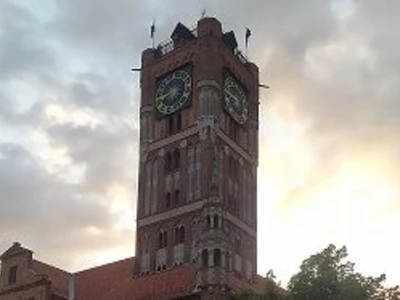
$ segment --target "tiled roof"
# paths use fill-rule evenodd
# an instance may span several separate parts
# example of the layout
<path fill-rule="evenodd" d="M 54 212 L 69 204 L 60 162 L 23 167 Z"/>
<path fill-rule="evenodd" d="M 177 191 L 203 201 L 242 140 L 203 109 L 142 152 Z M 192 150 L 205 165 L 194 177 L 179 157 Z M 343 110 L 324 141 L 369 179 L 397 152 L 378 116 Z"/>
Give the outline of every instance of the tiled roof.
<path fill-rule="evenodd" d="M 117 285 L 102 297 L 96 299 L 107 300 L 155 300 L 172 299 L 178 297 L 187 295 L 192 291 L 196 272 L 194 266 L 188 264 L 186 265 L 178 266 L 171 269 L 161 272 L 126 280 Z"/>
<path fill-rule="evenodd" d="M 68 297 L 68 291 L 69 279 L 71 274 L 65 271 L 37 260 L 32 260 L 32 268 L 36 275 L 46 276 L 52 283 L 52 287 L 55 294 L 65 297 Z"/>
<path fill-rule="evenodd" d="M 121 260 L 82 271 L 74 274 L 75 288 L 75 299 L 78 300 L 107 299 L 102 297 L 111 290 L 112 290 L 122 282 L 129 280 L 132 280 L 135 257 L 131 257 L 126 259 Z M 114 298 L 106 298 L 110 300 Z"/>

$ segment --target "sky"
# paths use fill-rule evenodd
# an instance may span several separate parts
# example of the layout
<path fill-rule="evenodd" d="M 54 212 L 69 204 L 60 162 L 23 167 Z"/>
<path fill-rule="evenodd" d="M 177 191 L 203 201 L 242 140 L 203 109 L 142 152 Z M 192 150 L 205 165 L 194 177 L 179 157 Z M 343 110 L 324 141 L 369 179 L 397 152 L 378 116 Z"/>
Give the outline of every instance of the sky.
<path fill-rule="evenodd" d="M 394 0 L 326 0 L 179 1 L 97 0 L 1 0 L 0 5 L 0 253 L 16 241 L 33 250 L 35 257 L 71 272 L 135 255 L 135 205 L 137 192 L 139 75 L 130 71 L 134 67 L 140 67 L 141 50 L 151 46 L 149 34 L 151 22 L 156 21 L 156 43 L 167 39 L 178 21 L 193 28 L 205 8 L 207 16 L 219 18 L 225 31 L 233 29 L 243 49 L 245 27 L 251 28 L 248 57 L 260 67 L 260 82 L 272 88 L 260 90 L 260 139 L 258 179 L 258 272 L 263 275 L 271 268 L 284 285 L 297 270 L 303 260 L 334 242 L 338 247 L 346 245 L 357 270 L 367 275 L 386 273 L 388 285 L 400 284 L 399 254 L 400 210 L 400 41 L 400 1 Z"/>

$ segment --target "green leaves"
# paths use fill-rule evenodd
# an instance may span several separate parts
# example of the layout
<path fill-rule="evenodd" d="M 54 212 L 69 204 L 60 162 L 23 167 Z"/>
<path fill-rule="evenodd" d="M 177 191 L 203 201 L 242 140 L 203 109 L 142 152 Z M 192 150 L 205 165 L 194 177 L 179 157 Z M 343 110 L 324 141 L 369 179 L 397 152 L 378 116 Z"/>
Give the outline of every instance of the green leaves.
<path fill-rule="evenodd" d="M 279 300 L 283 299 L 294 300 L 400 300 L 400 290 L 399 286 L 388 288 L 383 285 L 386 278 L 384 274 L 377 277 L 365 276 L 355 271 L 355 264 L 346 260 L 348 256 L 347 248 L 343 247 L 338 249 L 332 244 L 320 252 L 313 255 L 303 261 L 300 267 L 300 271 L 292 277 L 288 285 L 289 297 L 282 298 L 282 293 L 277 293 L 279 287 L 275 282 L 276 278 L 272 270 L 267 273 L 265 291 L 263 294 L 258 294 L 252 291 L 244 291 L 234 298 L 238 300 Z"/>
<path fill-rule="evenodd" d="M 399 300 L 400 289 L 397 287 L 387 289 L 382 284 L 385 280 L 385 274 L 378 277 L 366 277 L 361 274 L 354 271 L 354 263 L 345 260 L 348 255 L 346 247 L 338 249 L 332 244 L 321 252 L 311 256 L 302 263 L 300 267 L 300 272 L 294 275 L 290 281 L 289 285 L 290 299 L 297 300 Z"/>

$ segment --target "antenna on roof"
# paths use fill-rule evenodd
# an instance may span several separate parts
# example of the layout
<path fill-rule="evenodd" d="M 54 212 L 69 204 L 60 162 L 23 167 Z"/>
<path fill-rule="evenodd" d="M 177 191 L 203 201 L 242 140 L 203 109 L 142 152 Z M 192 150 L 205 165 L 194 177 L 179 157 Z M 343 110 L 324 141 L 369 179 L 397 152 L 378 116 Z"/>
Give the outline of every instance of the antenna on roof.
<path fill-rule="evenodd" d="M 204 8 L 201 15 L 201 19 L 205 17 L 206 15 L 206 8 Z"/>
<path fill-rule="evenodd" d="M 155 29 L 155 18 L 153 18 L 153 22 L 150 28 L 150 34 L 152 41 L 152 48 L 156 47 L 155 46 L 155 42 L 154 39 L 156 27 Z"/>

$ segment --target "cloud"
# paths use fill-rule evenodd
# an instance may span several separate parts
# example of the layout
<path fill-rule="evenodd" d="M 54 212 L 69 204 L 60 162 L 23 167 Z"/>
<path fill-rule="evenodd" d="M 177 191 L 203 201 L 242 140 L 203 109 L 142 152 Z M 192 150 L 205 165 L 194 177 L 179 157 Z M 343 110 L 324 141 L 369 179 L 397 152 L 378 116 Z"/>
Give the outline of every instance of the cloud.
<path fill-rule="evenodd" d="M 222 21 L 224 30 L 234 30 L 240 45 L 244 45 L 244 27 L 253 30 L 247 55 L 259 65 L 261 81 L 271 86 L 270 91 L 261 90 L 261 138 L 259 182 L 261 205 L 270 216 L 259 226 L 260 232 L 265 229 L 276 242 L 264 246 L 271 252 L 270 260 L 261 263 L 260 271 L 275 267 L 279 275 L 295 269 L 304 255 L 322 247 L 326 240 L 325 234 L 335 237 L 345 235 L 330 212 L 341 213 L 344 204 L 331 195 L 342 196 L 350 202 L 350 218 L 357 219 L 357 208 L 363 205 L 356 196 L 364 198 L 373 194 L 376 200 L 390 207 L 390 218 L 396 217 L 400 205 L 396 199 L 381 201 L 375 193 L 392 199 L 399 190 L 395 183 L 400 179 L 397 161 L 400 137 L 399 115 L 400 71 L 398 56 L 400 45 L 395 39 L 399 34 L 398 17 L 399 4 L 395 0 L 382 3 L 344 0 L 274 1 L 232 2 L 224 1 L 187 2 L 177 1 L 103 1 L 88 0 L 42 1 L 40 6 L 27 2 L 5 1 L 0 2 L 0 124 L 4 129 L 0 138 L 0 184 L 2 209 L 0 215 L 0 248 L 5 249 L 16 239 L 21 239 L 46 258 L 65 267 L 81 268 L 95 262 L 84 262 L 96 250 L 96 263 L 100 263 L 102 254 L 110 260 L 133 254 L 133 236 L 134 204 L 136 197 L 139 76 L 130 72 L 131 67 L 140 67 L 140 52 L 151 44 L 149 28 L 154 17 L 156 21 L 156 43 L 168 37 L 178 20 L 190 27 L 195 24 L 205 6 L 208 16 L 215 16 Z M 281 248 L 293 249 L 299 236 L 312 236 L 288 266 L 282 258 Z M 277 241 L 283 236 L 288 238 L 283 246 Z M 324 218 L 330 222 L 326 226 L 318 225 Z M 371 213 L 377 207 L 371 204 L 366 212 Z M 110 244 L 119 246 L 108 250 Z M 377 224 L 379 217 L 370 221 Z"/>
<path fill-rule="evenodd" d="M 43 32 L 43 26 L 28 9 L 22 7 L 8 1 L 3 1 L 0 5 L 1 11 L 0 26 L 1 30 L 0 33 L 2 47 L 0 49 L 0 77 L 2 81 L 7 80 L 23 79 L 32 76 L 37 76 L 44 73 L 51 74 L 55 66 L 55 59 L 51 50 L 51 45 L 48 44 Z"/>
<path fill-rule="evenodd" d="M 0 121 L 5 127 L 0 142 L 0 184 L 2 209 L 0 213 L 1 248 L 5 249 L 17 238 L 46 255 L 50 261 L 67 268 L 81 268 L 99 261 L 100 253 L 115 252 L 110 258 L 116 255 L 131 255 L 134 243 L 133 230 L 136 171 L 135 141 L 137 137 L 137 120 L 134 116 L 133 99 L 129 84 L 131 79 L 129 55 L 118 55 L 114 58 L 107 53 L 111 48 L 118 53 L 127 49 L 115 47 L 117 38 L 129 43 L 127 37 L 112 37 L 119 32 L 129 35 L 126 31 L 113 32 L 102 19 L 97 25 L 103 24 L 104 28 L 99 28 L 99 43 L 95 46 L 95 37 L 84 48 L 82 43 L 84 28 L 70 26 L 68 31 L 63 25 L 74 25 L 73 12 L 66 18 L 45 18 L 34 8 L 5 1 L 1 3 L 0 34 L 0 77 L 2 81 L 0 85 Z M 69 2 L 65 2 L 56 7 L 53 15 L 57 16 Z M 102 49 L 94 60 L 88 50 Z M 124 59 L 124 63 L 116 63 L 119 57 Z M 110 7 L 104 7 L 104 18 Z M 47 3 L 46 11 L 51 11 L 51 5 Z M 90 254 L 97 253 L 97 258 L 90 258 Z M 87 39 L 93 33 L 89 29 Z M 118 6 L 122 12 L 128 10 Z M 99 65 L 93 69 L 94 61 Z M 110 49 L 104 49 L 107 43 Z"/>

